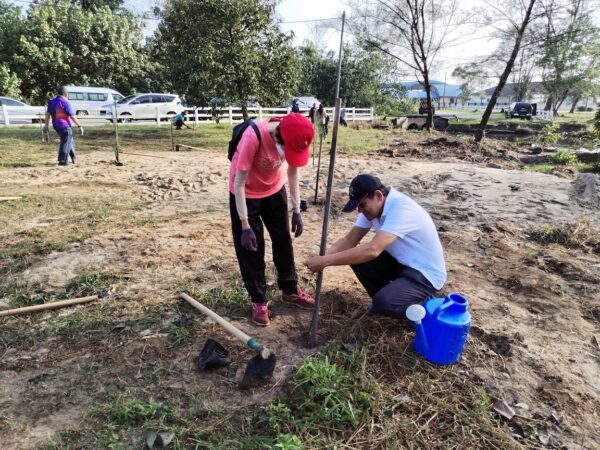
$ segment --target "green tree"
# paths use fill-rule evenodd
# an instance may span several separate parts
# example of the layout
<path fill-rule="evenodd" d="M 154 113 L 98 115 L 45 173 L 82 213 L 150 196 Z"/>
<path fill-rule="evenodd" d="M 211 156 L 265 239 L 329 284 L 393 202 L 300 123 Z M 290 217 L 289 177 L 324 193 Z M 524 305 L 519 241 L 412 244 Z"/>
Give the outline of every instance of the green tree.
<path fill-rule="evenodd" d="M 371 107 L 379 104 L 388 93 L 382 91 L 381 87 L 386 80 L 386 74 L 390 72 L 390 62 L 377 52 L 368 52 L 358 47 L 348 45 L 344 47 L 341 73 L 340 96 L 346 106 L 361 107 Z M 337 64 L 338 56 L 332 51 L 323 54 L 312 45 L 308 45 L 297 50 L 298 71 L 300 75 L 300 80 L 295 92 L 298 96 L 307 95 L 313 95 L 327 106 L 332 106 L 334 101 L 337 76 Z"/>
<path fill-rule="evenodd" d="M 425 90 L 428 112 L 426 122 L 427 129 L 433 128 L 432 86 L 430 81 L 432 68 L 440 51 L 449 39 L 450 28 L 457 28 L 453 25 L 454 17 L 458 10 L 458 0 L 411 0 L 364 2 L 357 0 L 352 3 L 352 11 L 356 18 L 353 25 L 354 31 L 366 48 L 376 50 L 394 59 L 415 73 Z"/>
<path fill-rule="evenodd" d="M 542 84 L 548 99 L 545 109 L 552 109 L 555 115 L 566 98 L 575 94 L 577 98 L 594 90 L 592 81 L 600 74 L 600 28 L 594 24 L 589 2 L 581 0 L 575 0 L 572 8 L 564 9 L 557 8 L 553 0 L 546 5 L 546 34 L 543 46 L 543 53 L 539 61 L 542 68 Z"/>
<path fill-rule="evenodd" d="M 84 9 L 88 10 L 100 8 L 106 6 L 115 11 L 120 10 L 123 6 L 125 0 L 72 0 L 71 3 L 79 5 Z"/>
<path fill-rule="evenodd" d="M 9 67 L 5 64 L 0 64 L 0 95 L 19 98 L 21 94 L 20 87 L 20 80 L 15 74 L 10 71 Z"/>
<path fill-rule="evenodd" d="M 219 97 L 242 105 L 244 116 L 247 116 L 246 104 L 251 98 L 265 104 L 274 104 L 282 102 L 292 94 L 297 82 L 297 72 L 295 68 L 295 53 L 290 44 L 291 37 L 282 33 L 273 21 L 276 2 L 269 0 L 207 0 L 200 2 L 193 0 L 172 0 L 166 4 L 162 20 L 159 25 L 157 38 L 162 56 L 161 60 L 176 91 L 188 93 L 193 101 L 204 103 L 214 97 Z"/>
<path fill-rule="evenodd" d="M 452 73 L 453 77 L 461 81 L 460 87 L 461 91 L 461 94 L 460 98 L 463 105 L 468 102 L 471 96 L 481 91 L 482 86 L 486 76 L 484 71 L 478 64 L 472 63 L 468 65 L 456 67 Z"/>
<path fill-rule="evenodd" d="M 0 95 L 5 95 L 15 97 L 20 97 L 20 79 L 15 72 L 15 56 L 18 52 L 19 41 L 24 25 L 24 20 L 20 8 L 9 4 L 2 0 L 0 0 L 0 55 L 2 55 L 2 60 L 0 63 Z"/>
<path fill-rule="evenodd" d="M 88 10 L 65 0 L 54 1 L 42 0 L 29 8 L 23 33 L 20 37 L 18 54 L 14 57 L 18 73 L 22 79 L 21 89 L 32 101 L 43 102 L 55 92 L 57 86 L 64 84 L 74 84 L 108 86 L 126 92 L 130 91 L 144 75 L 147 69 L 147 58 L 142 47 L 142 33 L 140 21 L 128 12 L 116 12 L 105 6 Z"/>

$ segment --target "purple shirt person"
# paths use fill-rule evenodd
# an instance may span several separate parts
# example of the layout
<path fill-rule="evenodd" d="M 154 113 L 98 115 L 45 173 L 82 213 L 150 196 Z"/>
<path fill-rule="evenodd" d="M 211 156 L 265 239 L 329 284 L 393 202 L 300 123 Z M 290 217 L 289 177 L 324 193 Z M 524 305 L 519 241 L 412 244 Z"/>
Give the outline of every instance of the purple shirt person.
<path fill-rule="evenodd" d="M 70 156 L 73 164 L 76 164 L 76 158 L 74 141 L 71 128 L 71 122 L 75 123 L 79 128 L 82 136 L 84 132 L 68 99 L 68 93 L 66 87 L 62 86 L 58 89 L 56 98 L 48 100 L 48 105 L 45 120 L 44 132 L 47 133 L 49 121 L 51 116 L 53 127 L 60 138 L 60 142 L 58 154 L 58 165 L 67 165 L 69 156 Z"/>

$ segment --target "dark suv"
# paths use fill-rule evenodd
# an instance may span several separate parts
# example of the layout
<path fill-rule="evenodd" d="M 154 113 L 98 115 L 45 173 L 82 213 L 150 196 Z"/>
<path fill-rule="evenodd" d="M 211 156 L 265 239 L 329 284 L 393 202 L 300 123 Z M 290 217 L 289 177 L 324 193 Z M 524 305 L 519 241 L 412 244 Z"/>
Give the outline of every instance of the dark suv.
<path fill-rule="evenodd" d="M 513 118 L 518 117 L 524 119 L 531 120 L 533 112 L 532 104 L 523 102 L 513 102 L 505 112 L 505 118 Z"/>

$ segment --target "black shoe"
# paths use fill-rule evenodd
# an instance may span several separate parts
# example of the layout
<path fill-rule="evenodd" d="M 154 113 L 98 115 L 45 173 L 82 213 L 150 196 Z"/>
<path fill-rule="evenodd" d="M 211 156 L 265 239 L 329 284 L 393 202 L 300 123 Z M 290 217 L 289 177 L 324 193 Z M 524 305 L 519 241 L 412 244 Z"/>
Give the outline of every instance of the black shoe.
<path fill-rule="evenodd" d="M 58 165 L 61 166 L 66 166 L 67 164 L 67 162 L 58 162 Z"/>

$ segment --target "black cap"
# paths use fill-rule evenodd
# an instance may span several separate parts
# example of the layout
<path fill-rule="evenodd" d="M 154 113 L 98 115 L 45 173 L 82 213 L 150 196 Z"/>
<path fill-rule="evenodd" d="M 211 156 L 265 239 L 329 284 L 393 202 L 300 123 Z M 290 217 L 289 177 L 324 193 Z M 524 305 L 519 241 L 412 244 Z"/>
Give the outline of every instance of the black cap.
<path fill-rule="evenodd" d="M 360 174 L 353 179 L 349 188 L 349 200 L 342 210 L 344 212 L 350 212 L 356 209 L 359 203 L 368 195 L 379 189 L 386 189 L 379 178 L 368 174 Z"/>

